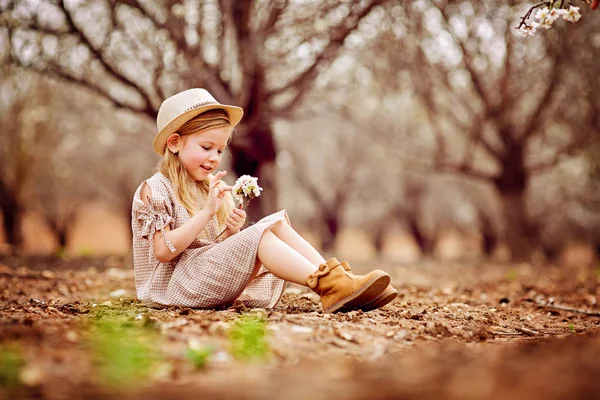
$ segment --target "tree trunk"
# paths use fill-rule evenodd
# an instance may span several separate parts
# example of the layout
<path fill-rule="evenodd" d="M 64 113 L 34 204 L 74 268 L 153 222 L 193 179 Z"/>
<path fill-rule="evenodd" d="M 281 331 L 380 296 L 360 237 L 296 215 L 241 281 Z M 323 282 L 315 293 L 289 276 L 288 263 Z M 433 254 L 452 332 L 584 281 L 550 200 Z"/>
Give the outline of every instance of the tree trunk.
<path fill-rule="evenodd" d="M 62 250 L 66 249 L 68 238 L 67 228 L 65 227 L 63 228 L 58 228 L 56 231 L 59 247 Z"/>
<path fill-rule="evenodd" d="M 22 219 L 22 212 L 21 207 L 16 199 L 4 182 L 0 181 L 0 207 L 3 218 L 3 226 L 7 239 L 7 243 L 13 246 L 16 250 L 21 246 L 23 242 L 21 221 Z"/>
<path fill-rule="evenodd" d="M 278 194 L 276 178 L 276 163 L 275 165 L 276 153 L 271 126 L 267 124 L 258 124 L 255 129 L 246 133 L 240 138 L 239 143 L 235 143 L 236 139 L 234 138 L 231 149 L 233 162 L 233 169 L 238 177 L 245 174 L 253 176 L 258 178 L 258 183 L 264 189 L 260 197 L 253 199 L 249 206 L 246 210 L 248 223 L 256 222 L 267 215 L 277 211 L 278 205 Z"/>
<path fill-rule="evenodd" d="M 498 235 L 495 229 L 489 216 L 482 212 L 480 212 L 479 216 L 481 223 L 481 233 L 483 241 L 482 245 L 484 253 L 487 257 L 492 256 L 498 244 Z"/>
<path fill-rule="evenodd" d="M 534 247 L 538 245 L 537 232 L 527 211 L 526 202 L 526 195 L 528 184 L 528 175 L 524 163 L 524 144 L 514 140 L 510 134 L 504 134 L 506 149 L 505 155 L 501 160 L 501 174 L 494 180 L 494 184 L 500 196 L 505 224 L 504 238 L 513 260 L 518 261 L 529 261 L 531 257 Z"/>
<path fill-rule="evenodd" d="M 325 223 L 324 226 L 322 241 L 322 249 L 324 253 L 331 253 L 334 249 L 335 245 L 335 241 L 339 230 L 339 215 L 335 210 L 327 212 L 327 210 L 324 210 L 323 217 Z"/>
<path fill-rule="evenodd" d="M 372 233 L 374 247 L 376 252 L 376 255 L 381 258 L 383 253 L 384 244 L 386 229 L 384 229 L 382 225 L 381 227 L 377 227 Z"/>
<path fill-rule="evenodd" d="M 406 216 L 408 227 L 410 232 L 414 238 L 423 256 L 428 256 L 433 254 L 434 250 L 434 241 L 427 237 L 420 227 L 416 218 L 412 215 L 408 215 Z"/>
<path fill-rule="evenodd" d="M 59 217 L 54 216 L 50 218 L 46 215 L 46 220 L 50 229 L 55 236 L 58 243 L 59 251 L 63 252 L 66 248 L 68 241 L 68 224 L 60 221 Z"/>
<path fill-rule="evenodd" d="M 526 209 L 525 198 L 525 192 L 519 193 L 501 193 L 500 194 L 505 220 L 505 241 L 509 249 L 512 259 L 516 261 L 528 261 L 537 242 L 535 235 L 535 231 L 530 221 L 530 217 Z"/>

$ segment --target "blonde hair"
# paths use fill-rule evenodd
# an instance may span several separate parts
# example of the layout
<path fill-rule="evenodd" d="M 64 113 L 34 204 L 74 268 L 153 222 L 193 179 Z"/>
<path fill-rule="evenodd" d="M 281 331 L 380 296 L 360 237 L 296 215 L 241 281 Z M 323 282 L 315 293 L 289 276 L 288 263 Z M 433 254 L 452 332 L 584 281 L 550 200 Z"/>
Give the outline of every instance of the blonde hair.
<path fill-rule="evenodd" d="M 176 196 L 191 216 L 200 211 L 200 198 L 206 200 L 208 195 L 209 183 L 209 179 L 199 182 L 191 177 L 179 159 L 178 155 L 173 153 L 165 146 L 164 155 L 157 168 L 162 173 L 172 182 Z M 233 128 L 226 112 L 220 109 L 206 111 L 188 121 L 176 132 L 181 136 L 202 132 L 214 128 L 229 127 Z M 228 191 L 224 196 L 222 205 L 216 214 L 218 223 L 220 229 L 224 229 L 226 220 L 234 205 L 233 197 Z"/>

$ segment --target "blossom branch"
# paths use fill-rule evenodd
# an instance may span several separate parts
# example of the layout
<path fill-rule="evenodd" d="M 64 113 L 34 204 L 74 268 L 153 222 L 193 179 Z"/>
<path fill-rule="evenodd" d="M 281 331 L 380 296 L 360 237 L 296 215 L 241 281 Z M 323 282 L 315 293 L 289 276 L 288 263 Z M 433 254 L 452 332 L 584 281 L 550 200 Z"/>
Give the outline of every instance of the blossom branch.
<path fill-rule="evenodd" d="M 526 14 L 522 17 L 520 22 L 518 26 L 514 29 L 520 29 L 524 26 L 526 27 L 530 27 L 530 25 L 526 22 L 531 16 L 531 15 L 535 9 L 540 7 L 545 6 L 547 7 L 551 5 L 551 1 L 545 1 L 543 2 L 538 4 L 530 8 Z"/>
<path fill-rule="evenodd" d="M 536 32 L 538 28 L 550 29 L 554 22 L 560 18 L 573 23 L 578 21 L 581 17 L 580 8 L 573 5 L 574 0 L 570 0 L 568 9 L 565 8 L 565 0 L 552 0 L 542 2 L 531 7 L 521 19 L 519 25 L 515 29 L 523 36 L 533 36 Z M 535 15 L 534 21 L 530 24 L 526 22 L 532 15 L 534 10 L 540 8 Z M 591 6 L 593 10 L 597 5 L 598 0 L 594 0 L 594 2 Z M 591 0 L 582 0 L 589 4 Z"/>

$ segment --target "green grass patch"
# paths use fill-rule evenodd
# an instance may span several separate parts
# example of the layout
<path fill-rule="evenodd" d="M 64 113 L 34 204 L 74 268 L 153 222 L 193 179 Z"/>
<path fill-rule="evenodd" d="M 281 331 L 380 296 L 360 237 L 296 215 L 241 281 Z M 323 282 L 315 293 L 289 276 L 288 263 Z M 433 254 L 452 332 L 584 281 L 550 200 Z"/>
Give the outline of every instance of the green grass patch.
<path fill-rule="evenodd" d="M 186 358 L 198 369 L 204 369 L 207 365 L 210 356 L 214 353 L 214 349 L 209 346 L 188 346 L 186 353 Z"/>
<path fill-rule="evenodd" d="M 231 328 L 229 334 L 232 356 L 239 360 L 263 360 L 268 356 L 270 349 L 267 339 L 266 319 L 262 317 L 253 315 L 243 315 L 238 318 Z"/>
<path fill-rule="evenodd" d="M 20 372 L 25 363 L 18 348 L 14 345 L 0 345 L 0 387 L 9 388 L 20 386 L 20 380 L 19 378 Z"/>
<path fill-rule="evenodd" d="M 163 359 L 158 354 L 158 339 L 156 333 L 130 322 L 112 318 L 101 318 L 93 321 L 88 334 L 89 343 L 101 382 L 106 385 L 113 387 L 131 387 L 135 386 L 148 378 L 152 369 Z"/>

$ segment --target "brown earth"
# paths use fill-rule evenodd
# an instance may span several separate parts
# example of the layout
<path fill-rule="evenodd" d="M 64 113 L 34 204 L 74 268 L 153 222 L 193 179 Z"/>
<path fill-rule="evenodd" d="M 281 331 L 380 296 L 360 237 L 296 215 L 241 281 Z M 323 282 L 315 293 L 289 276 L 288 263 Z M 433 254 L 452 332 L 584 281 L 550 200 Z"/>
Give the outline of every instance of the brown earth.
<path fill-rule="evenodd" d="M 136 301 L 132 270 L 127 258 L 61 259 L 45 257 L 10 258 L 0 257 L 0 370 L 0 399 L 29 398 L 65 399 L 72 398 L 211 398 L 360 399 L 563 399 L 600 398 L 600 271 L 587 268 L 474 263 L 470 265 L 426 262 L 408 266 L 375 263 L 352 265 L 358 273 L 374 268 L 388 270 L 399 293 L 399 298 L 383 309 L 367 313 L 358 311 L 323 315 L 317 297 L 298 286 L 289 287 L 281 303 L 273 310 L 246 310 L 240 307 L 220 311 L 179 308 L 151 309 Z M 94 354 L 94 335 L 100 335 L 95 322 L 108 320 L 152 335 L 151 349 L 158 358 L 146 376 L 114 386 L 103 379 L 102 364 Z M 268 352 L 265 359 L 246 362 L 233 358 L 231 331 L 242 314 L 266 318 Z M 203 368 L 198 368 L 185 356 L 189 346 L 214 349 Z M 10 362 L 6 348 L 19 354 L 17 380 L 9 383 Z M 116 357 L 108 367 L 125 374 Z M 130 336 L 125 340 L 134 343 L 138 336 Z"/>

